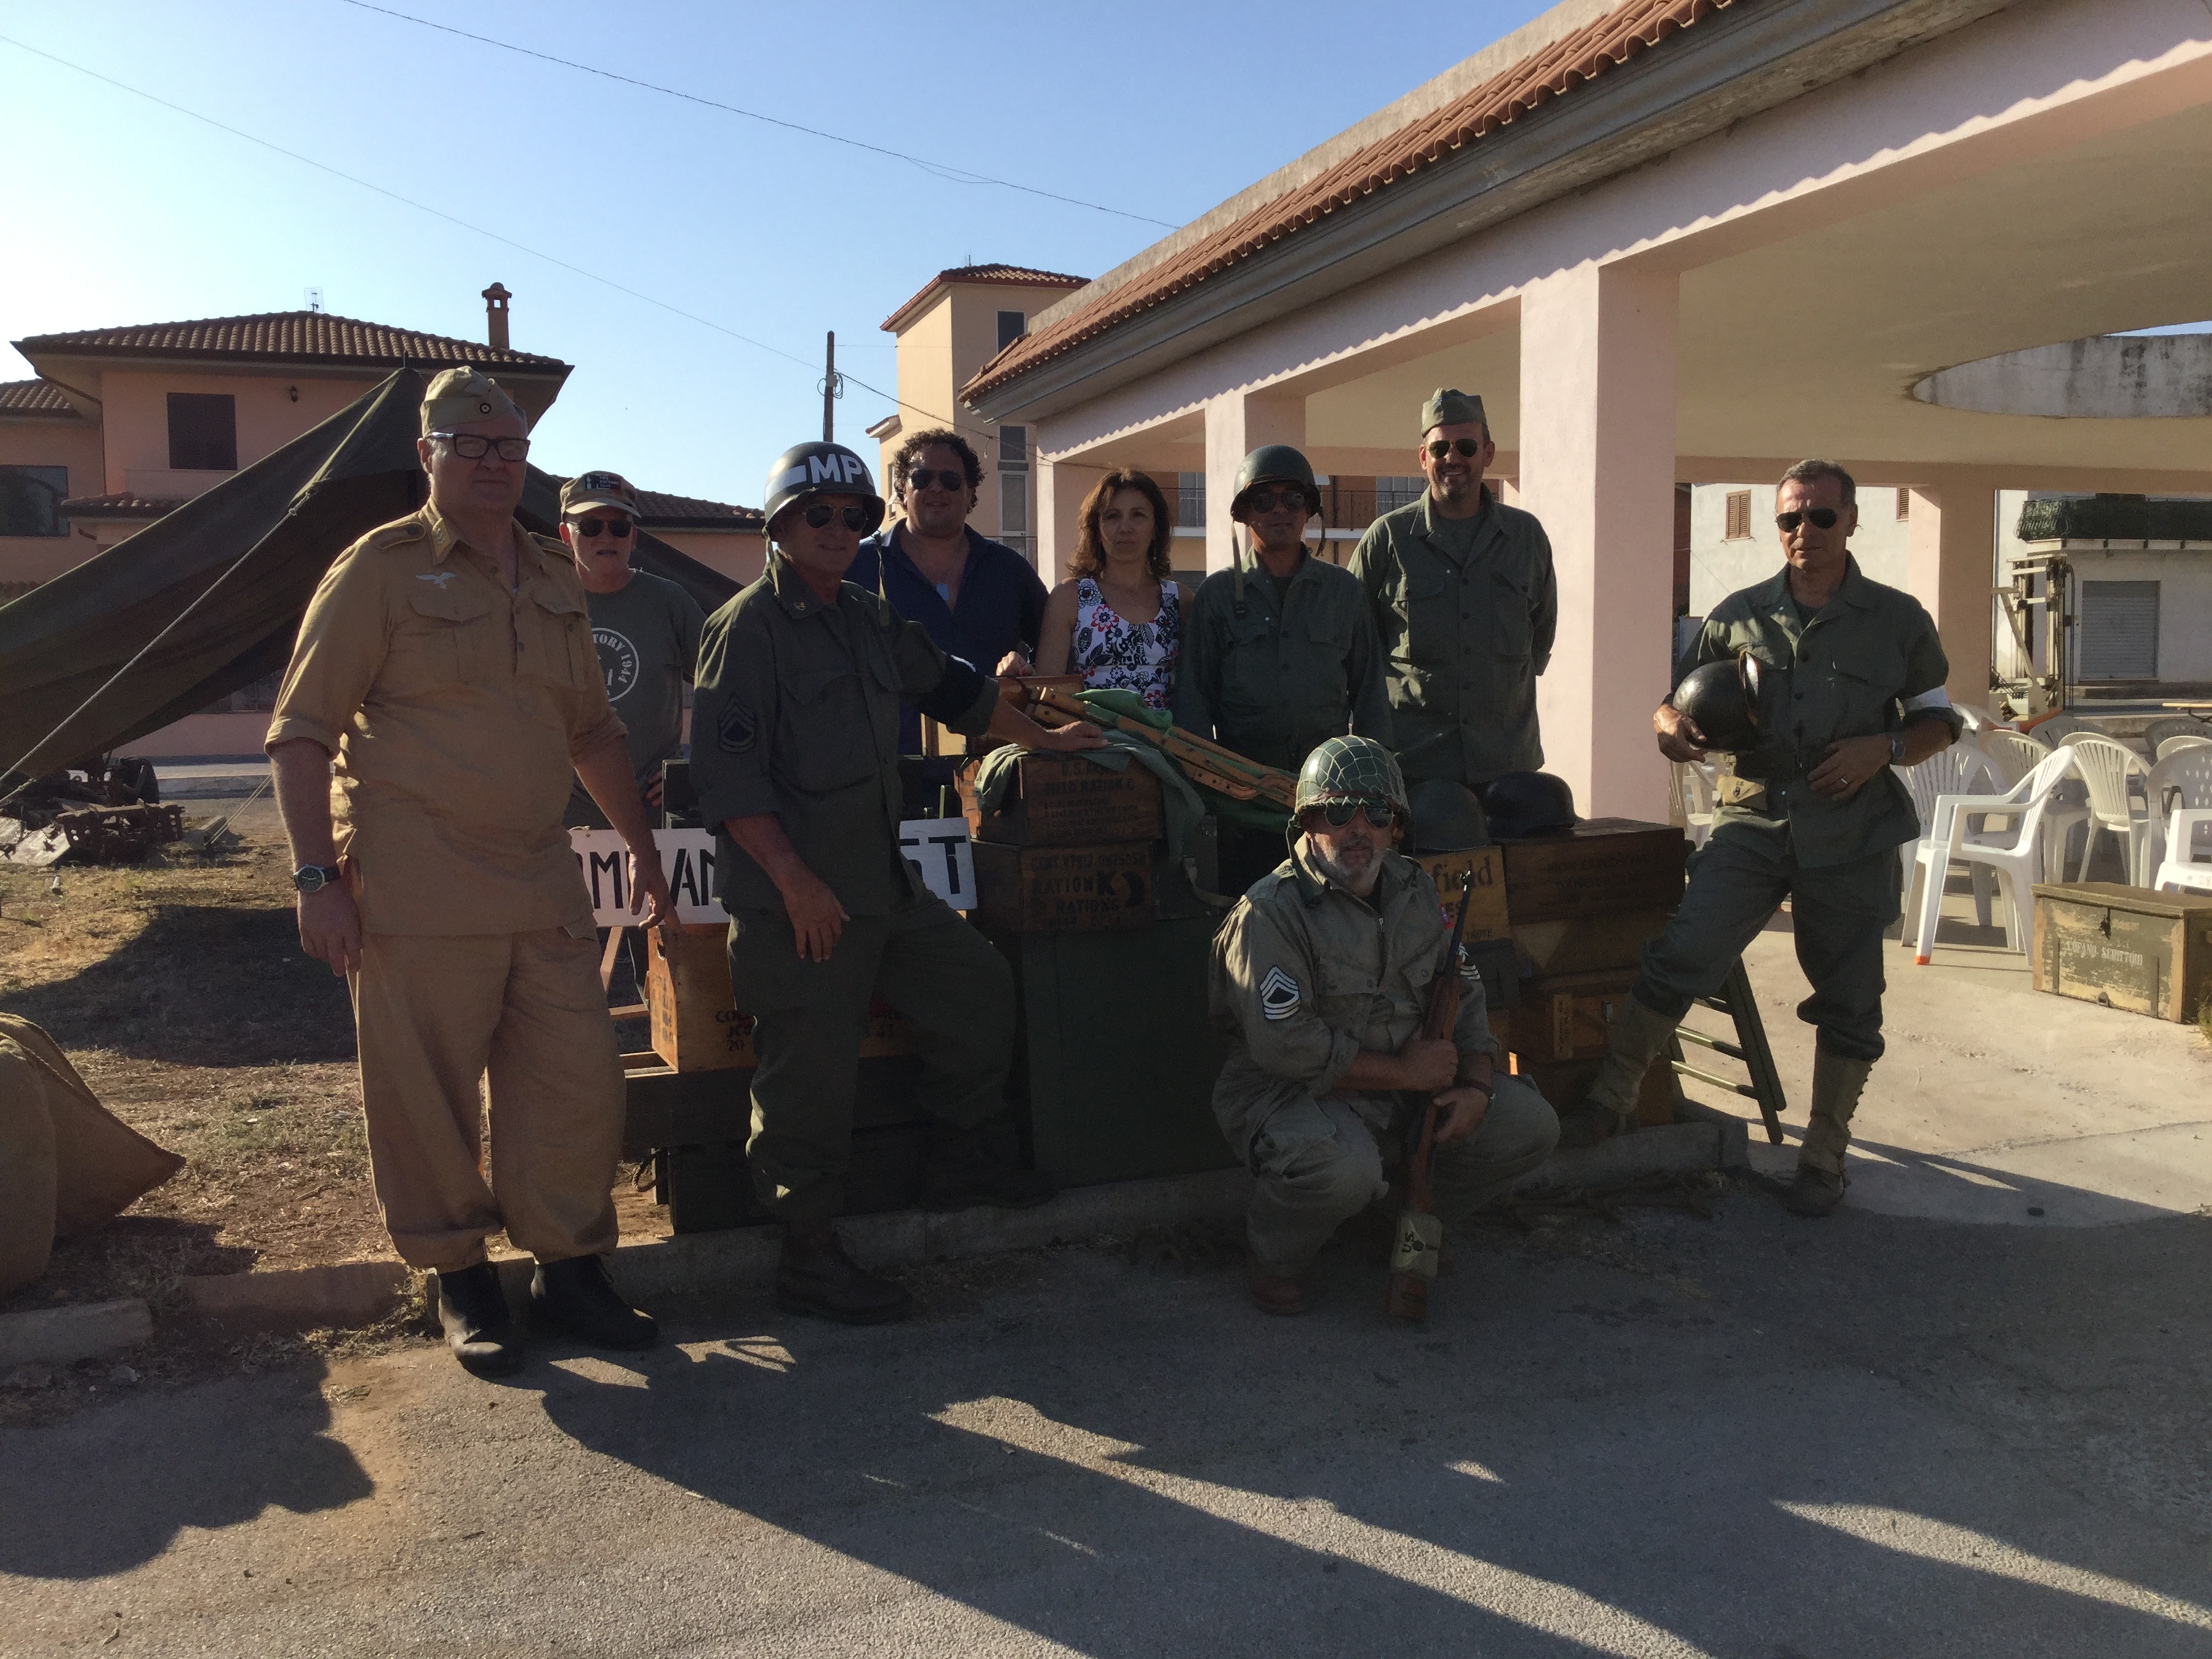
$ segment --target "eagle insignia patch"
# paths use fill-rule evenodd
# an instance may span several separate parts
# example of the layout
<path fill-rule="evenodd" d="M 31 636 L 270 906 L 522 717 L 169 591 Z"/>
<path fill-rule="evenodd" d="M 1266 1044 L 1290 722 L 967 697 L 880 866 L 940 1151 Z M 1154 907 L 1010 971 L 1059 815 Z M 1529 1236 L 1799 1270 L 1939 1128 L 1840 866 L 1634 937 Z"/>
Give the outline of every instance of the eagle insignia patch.
<path fill-rule="evenodd" d="M 1279 966 L 1271 968 L 1260 986 L 1261 1006 L 1265 1018 L 1271 1021 L 1286 1018 L 1297 1012 L 1303 995 L 1298 982 Z"/>

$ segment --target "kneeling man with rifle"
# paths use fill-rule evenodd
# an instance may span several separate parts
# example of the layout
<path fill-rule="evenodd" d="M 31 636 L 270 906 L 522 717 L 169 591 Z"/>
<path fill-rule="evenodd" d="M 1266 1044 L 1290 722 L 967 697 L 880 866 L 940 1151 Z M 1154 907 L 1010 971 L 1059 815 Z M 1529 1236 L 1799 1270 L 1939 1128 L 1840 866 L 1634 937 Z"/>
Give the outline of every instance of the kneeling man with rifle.
<path fill-rule="evenodd" d="M 1447 1035 L 1423 1035 L 1439 975 L 1456 972 L 1453 921 L 1427 872 L 1392 849 L 1407 804 L 1398 763 L 1377 742 L 1340 736 L 1314 750 L 1298 775 L 1290 858 L 1254 885 L 1228 917 L 1215 941 L 1210 989 L 1211 1015 L 1233 1047 L 1214 1091 L 1214 1111 L 1227 1139 L 1259 1178 L 1248 1215 L 1248 1284 L 1256 1304 L 1269 1313 L 1299 1314 L 1310 1304 L 1303 1276 L 1335 1229 L 1388 1192 L 1382 1147 L 1406 1146 L 1435 1110 L 1427 1182 L 1440 1216 L 1454 1222 L 1505 1197 L 1518 1177 L 1542 1164 L 1558 1139 L 1554 1109 L 1527 1083 L 1492 1070 L 1498 1054 L 1479 986 L 1469 985 Z"/>

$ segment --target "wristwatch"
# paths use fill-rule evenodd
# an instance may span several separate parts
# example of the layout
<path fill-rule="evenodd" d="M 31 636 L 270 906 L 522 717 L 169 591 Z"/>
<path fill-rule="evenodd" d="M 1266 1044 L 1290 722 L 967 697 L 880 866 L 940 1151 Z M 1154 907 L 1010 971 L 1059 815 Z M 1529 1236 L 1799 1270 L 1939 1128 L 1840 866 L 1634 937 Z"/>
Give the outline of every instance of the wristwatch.
<path fill-rule="evenodd" d="M 306 865 L 295 871 L 292 881 L 295 890 L 302 894 L 312 894 L 340 881 L 342 873 L 339 867 Z"/>
<path fill-rule="evenodd" d="M 1904 735 L 1901 732 L 1889 733 L 1888 738 L 1892 764 L 1903 765 L 1905 760 L 1905 747 Z"/>

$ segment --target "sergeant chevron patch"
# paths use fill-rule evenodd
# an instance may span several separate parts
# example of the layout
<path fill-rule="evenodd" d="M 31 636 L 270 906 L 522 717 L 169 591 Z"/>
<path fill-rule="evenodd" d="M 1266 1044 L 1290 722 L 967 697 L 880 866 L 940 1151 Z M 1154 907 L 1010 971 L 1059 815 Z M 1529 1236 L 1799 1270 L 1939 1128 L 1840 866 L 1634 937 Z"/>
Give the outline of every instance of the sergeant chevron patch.
<path fill-rule="evenodd" d="M 1298 982 L 1279 966 L 1271 968 L 1260 987 L 1261 1003 L 1265 1018 L 1272 1021 L 1288 1018 L 1298 1009 L 1302 994 Z"/>

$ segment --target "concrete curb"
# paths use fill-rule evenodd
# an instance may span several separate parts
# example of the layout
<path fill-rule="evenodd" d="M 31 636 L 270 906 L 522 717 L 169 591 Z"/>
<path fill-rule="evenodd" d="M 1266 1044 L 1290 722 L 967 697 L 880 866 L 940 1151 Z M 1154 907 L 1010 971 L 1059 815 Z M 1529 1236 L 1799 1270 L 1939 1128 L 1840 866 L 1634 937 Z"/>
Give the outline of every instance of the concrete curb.
<path fill-rule="evenodd" d="M 26 1363 L 63 1364 L 116 1352 L 145 1343 L 153 1333 L 149 1304 L 137 1297 L 99 1303 L 74 1304 L 0 1316 L 0 1369 Z"/>
<path fill-rule="evenodd" d="M 839 1228 L 849 1254 L 866 1267 L 898 1267 L 1134 1233 L 1153 1228 L 1237 1219 L 1244 1210 L 1253 1178 L 1243 1169 L 1072 1189 L 1031 1211 L 903 1212 L 846 1218 Z M 358 1261 L 328 1266 L 186 1278 L 182 1284 L 196 1312 L 234 1328 L 303 1329 L 371 1324 L 392 1313 L 411 1285 L 412 1270 L 396 1261 Z M 1748 1161 L 1742 1120 L 1688 1102 L 1682 1122 L 1620 1136 L 1592 1148 L 1560 1152 L 1518 1184 L 1516 1192 L 1532 1195 L 1624 1184 L 1648 1176 L 1740 1165 Z M 619 1246 L 609 1259 L 610 1277 L 625 1297 L 648 1304 L 693 1297 L 763 1292 L 771 1285 L 781 1239 L 775 1226 L 763 1224 Z M 83 1358 L 143 1341 L 151 1332 L 144 1303 L 133 1301 L 44 1310 L 0 1317 L 0 1364 Z M 509 1256 L 495 1261 L 510 1304 L 521 1309 L 535 1265 L 526 1256 Z"/>

